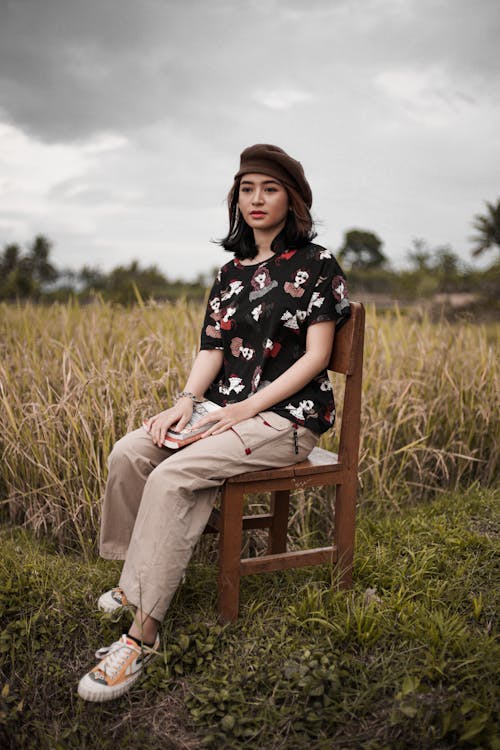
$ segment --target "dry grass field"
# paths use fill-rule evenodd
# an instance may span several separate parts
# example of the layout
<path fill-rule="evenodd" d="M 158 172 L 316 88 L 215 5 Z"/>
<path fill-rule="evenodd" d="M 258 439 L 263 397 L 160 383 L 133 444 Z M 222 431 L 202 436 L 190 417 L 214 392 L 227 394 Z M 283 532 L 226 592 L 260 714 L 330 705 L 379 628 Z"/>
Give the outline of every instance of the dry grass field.
<path fill-rule="evenodd" d="M 87 553 L 94 550 L 99 521 L 99 504 L 106 476 L 106 459 L 114 441 L 126 431 L 139 425 L 143 417 L 169 405 L 175 392 L 182 389 L 198 345 L 202 306 L 183 303 L 124 308 L 109 304 L 2 307 L 0 335 L 0 428 L 2 451 L 0 490 L 12 521 L 25 523 L 35 531 L 51 532 L 63 545 Z M 479 326 L 464 321 L 452 324 L 405 317 L 396 308 L 378 315 L 374 308 L 368 309 L 365 357 L 362 438 L 360 469 L 360 502 L 399 505 L 474 482 L 489 485 L 499 473 L 500 370 L 498 360 L 500 325 Z M 313 529 L 324 527 L 326 498 L 309 494 L 296 499 Z M 323 439 L 327 448 L 335 444 L 334 432 Z"/>

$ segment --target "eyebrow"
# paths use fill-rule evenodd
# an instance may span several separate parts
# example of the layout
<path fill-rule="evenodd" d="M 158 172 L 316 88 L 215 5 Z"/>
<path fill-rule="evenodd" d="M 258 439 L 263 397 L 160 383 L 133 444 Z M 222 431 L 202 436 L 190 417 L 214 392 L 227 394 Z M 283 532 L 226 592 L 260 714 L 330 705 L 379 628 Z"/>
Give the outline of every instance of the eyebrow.
<path fill-rule="evenodd" d="M 280 183 L 276 180 L 271 180 L 265 180 L 260 184 L 273 184 L 280 185 Z M 242 185 L 247 184 L 251 185 L 255 184 L 254 181 L 248 180 L 242 180 L 240 184 Z"/>

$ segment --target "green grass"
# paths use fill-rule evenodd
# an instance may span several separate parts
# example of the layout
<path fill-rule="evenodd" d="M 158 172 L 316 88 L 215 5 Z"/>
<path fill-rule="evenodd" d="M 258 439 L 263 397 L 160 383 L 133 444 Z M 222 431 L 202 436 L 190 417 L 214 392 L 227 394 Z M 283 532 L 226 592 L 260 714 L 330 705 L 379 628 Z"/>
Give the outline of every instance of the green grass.
<path fill-rule="evenodd" d="M 496 637 L 498 605 L 499 490 L 476 488 L 386 512 L 362 505 L 358 524 L 354 590 L 348 593 L 336 592 L 327 566 L 243 579 L 241 617 L 236 623 L 222 627 L 215 622 L 216 571 L 212 563 L 214 541 L 205 539 L 190 566 L 186 583 L 179 590 L 162 630 L 162 656 L 150 665 L 145 679 L 125 697 L 108 705 L 87 704 L 76 697 L 76 681 L 93 662 L 94 648 L 120 635 L 126 623 L 95 612 L 96 595 L 116 582 L 120 564 L 60 553 L 53 543 L 38 540 L 25 529 L 3 527 L 0 536 L 0 747 L 5 748 L 117 748 L 249 748 L 305 750 L 381 749 L 500 748 L 498 722 L 500 651 Z"/>

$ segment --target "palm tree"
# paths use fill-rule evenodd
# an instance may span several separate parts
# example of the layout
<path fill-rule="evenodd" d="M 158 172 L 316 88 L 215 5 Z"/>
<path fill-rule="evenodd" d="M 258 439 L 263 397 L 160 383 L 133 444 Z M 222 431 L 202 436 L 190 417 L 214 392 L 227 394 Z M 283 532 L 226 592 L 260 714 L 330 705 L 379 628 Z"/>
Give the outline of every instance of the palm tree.
<path fill-rule="evenodd" d="M 488 213 L 485 215 L 477 214 L 474 218 L 473 225 L 474 229 L 480 233 L 471 239 L 476 243 L 476 247 L 472 251 L 472 256 L 478 256 L 495 245 L 500 248 L 500 198 L 496 204 L 486 202 Z"/>

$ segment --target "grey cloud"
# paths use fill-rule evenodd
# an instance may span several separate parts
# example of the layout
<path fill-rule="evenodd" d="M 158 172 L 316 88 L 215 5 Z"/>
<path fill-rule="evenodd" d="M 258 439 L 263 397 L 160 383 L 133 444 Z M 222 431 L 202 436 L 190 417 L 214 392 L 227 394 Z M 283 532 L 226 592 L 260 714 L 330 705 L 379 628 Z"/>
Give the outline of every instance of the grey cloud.
<path fill-rule="evenodd" d="M 81 2 L 17 0 L 2 5 L 0 22 L 0 103 L 7 117 L 28 131 L 46 140 L 76 140 L 104 130 L 128 131 L 171 114 L 175 119 L 184 101 L 196 100 L 203 92 L 201 84 L 193 74 L 193 64 L 200 65 L 200 58 L 196 54 L 203 46 L 203 33 L 195 24 L 199 3 L 172 3 L 96 0 Z"/>
<path fill-rule="evenodd" d="M 472 77 L 470 83 L 461 79 L 463 96 L 473 97 L 487 75 L 495 75 L 499 17 L 496 1 L 484 0 L 479 5 L 462 0 L 437 3 L 432 0 L 349 0 L 314 0 L 305 7 L 301 0 L 255 0 L 251 3 L 230 3 L 224 0 L 173 2 L 118 0 L 4 0 L 0 13 L 0 106 L 7 118 L 35 136 L 48 141 L 84 139 L 100 131 L 131 132 L 166 119 L 198 134 L 208 126 L 210 136 L 218 137 L 219 126 L 210 131 L 210 117 L 229 125 L 247 115 L 255 91 L 287 91 L 290 87 L 314 93 L 333 95 L 351 79 L 354 85 L 350 95 L 366 95 L 371 70 L 377 67 L 430 65 L 434 60 Z"/>

